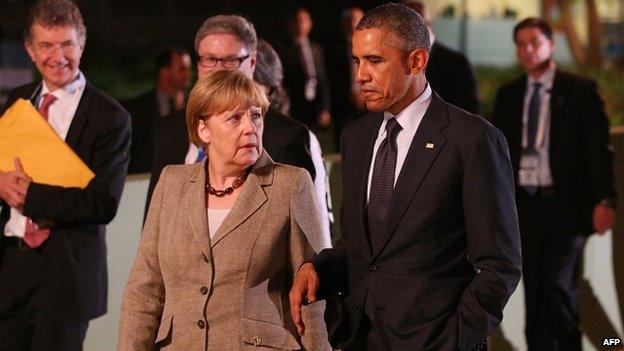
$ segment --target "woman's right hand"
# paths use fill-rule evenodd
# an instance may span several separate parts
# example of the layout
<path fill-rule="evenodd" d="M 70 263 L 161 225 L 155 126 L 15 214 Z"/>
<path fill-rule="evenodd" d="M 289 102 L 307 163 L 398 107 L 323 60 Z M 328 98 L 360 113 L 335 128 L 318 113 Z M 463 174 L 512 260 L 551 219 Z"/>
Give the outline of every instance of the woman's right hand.
<path fill-rule="evenodd" d="M 305 328 L 301 315 L 301 306 L 305 304 L 306 305 L 316 301 L 316 295 L 320 282 L 319 277 L 312 263 L 304 263 L 299 269 L 296 275 L 289 296 L 291 317 L 297 329 L 299 336 L 304 336 Z"/>

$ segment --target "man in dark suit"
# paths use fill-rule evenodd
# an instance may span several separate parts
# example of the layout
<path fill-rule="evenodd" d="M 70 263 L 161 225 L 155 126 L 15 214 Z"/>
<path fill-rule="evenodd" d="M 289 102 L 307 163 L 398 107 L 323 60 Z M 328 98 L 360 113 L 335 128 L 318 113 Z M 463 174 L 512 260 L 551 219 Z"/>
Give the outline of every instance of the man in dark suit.
<path fill-rule="evenodd" d="M 522 239 L 526 316 L 526 337 L 530 350 L 581 350 L 581 333 L 578 326 L 578 278 L 580 261 L 586 237 L 593 232 L 603 233 L 613 226 L 615 217 L 613 207 L 616 196 L 613 174 L 613 156 L 609 142 L 609 128 L 602 101 L 593 81 L 558 70 L 552 58 L 555 47 L 550 26 L 543 19 L 529 18 L 519 23 L 514 30 L 514 39 L 518 58 L 527 74 L 500 88 L 497 95 L 493 121 L 506 136 L 516 179 L 517 204 Z"/>
<path fill-rule="evenodd" d="M 426 72 L 427 80 L 434 90 L 446 101 L 471 113 L 479 113 L 479 97 L 475 74 L 470 64 L 465 55 L 446 46 L 437 40 L 431 28 L 429 12 L 422 1 L 404 0 L 404 3 L 422 16 L 425 20 L 429 29 L 431 44 L 430 57 Z"/>
<path fill-rule="evenodd" d="M 216 70 L 225 69 L 237 69 L 252 77 L 255 70 L 257 38 L 253 24 L 239 16 L 214 16 L 206 20 L 197 32 L 195 46 L 199 58 L 197 66 L 199 78 L 203 77 Z M 304 168 L 309 171 L 313 180 L 315 176 L 314 165 L 310 154 L 308 130 L 300 123 L 270 108 L 264 120 L 263 147 L 275 161 Z M 160 120 L 156 127 L 154 143 L 154 164 L 149 187 L 147 205 L 163 168 L 171 164 L 193 163 L 203 158 L 202 151 L 189 142 L 185 116 L 186 111 L 182 110 Z"/>
<path fill-rule="evenodd" d="M 5 108 L 12 105 L 18 98 L 29 99 L 54 130 L 96 175 L 85 188 L 54 186 L 31 181 L 17 158 L 15 171 L 0 173 L 0 194 L 2 209 L 0 216 L 0 344 L 0 348 L 8 350 L 81 350 L 89 320 L 105 314 L 107 306 L 107 279 L 105 227 L 115 216 L 122 192 L 129 158 L 130 136 L 130 117 L 118 103 L 88 83 L 78 67 L 85 43 L 86 31 L 78 8 L 68 0 L 49 0 L 38 3 L 32 11 L 26 33 L 25 47 L 43 79 L 15 89 L 10 94 Z"/>
<path fill-rule="evenodd" d="M 459 350 L 485 349 L 485 338 L 493 332 L 501 321 L 503 308 L 520 279 L 521 263 L 520 242 L 514 197 L 513 176 L 505 140 L 499 131 L 482 118 L 468 113 L 442 100 L 428 85 L 424 73 L 428 59 L 429 39 L 425 23 L 417 13 L 402 4 L 386 4 L 367 12 L 359 23 L 353 37 L 353 56 L 356 66 L 356 73 L 368 109 L 374 111 L 347 126 L 342 137 L 343 177 L 342 238 L 333 249 L 326 249 L 299 269 L 290 294 L 293 319 L 300 333 L 305 332 L 299 311 L 303 300 L 315 301 L 317 297 L 328 299 L 326 317 L 331 343 L 337 348 L 352 350 Z"/>
<path fill-rule="evenodd" d="M 132 116 L 132 132 L 131 155 L 128 174 L 151 172 L 153 163 L 153 150 L 154 130 L 156 122 L 162 117 L 183 109 L 185 102 L 185 91 L 190 81 L 192 72 L 190 54 L 185 50 L 173 47 L 169 47 L 160 51 L 156 57 L 157 83 L 155 88 L 123 104 Z"/>
<path fill-rule="evenodd" d="M 313 22 L 309 13 L 305 8 L 299 8 L 293 14 L 289 21 L 290 30 L 293 38 L 281 48 L 278 48 L 284 65 L 284 81 L 285 87 L 291 99 L 291 116 L 300 121 L 310 128 L 323 127 L 327 126 L 331 121 L 330 108 L 330 89 L 326 71 L 324 55 L 321 46 L 310 40 L 309 36 L 313 26 Z"/>

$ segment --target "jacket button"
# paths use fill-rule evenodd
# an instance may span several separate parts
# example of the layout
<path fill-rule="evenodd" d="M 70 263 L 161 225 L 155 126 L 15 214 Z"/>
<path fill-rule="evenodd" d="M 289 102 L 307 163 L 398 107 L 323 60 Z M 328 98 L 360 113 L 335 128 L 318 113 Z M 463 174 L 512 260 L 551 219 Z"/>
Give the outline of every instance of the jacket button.
<path fill-rule="evenodd" d="M 198 319 L 197 324 L 200 329 L 204 329 L 206 325 L 205 321 L 201 320 L 199 320 Z"/>
<path fill-rule="evenodd" d="M 357 309 L 356 307 L 356 314 L 358 314 L 358 315 L 362 313 L 362 309 L 358 307 Z"/>
<path fill-rule="evenodd" d="M 200 291 L 202 295 L 206 295 L 208 292 L 208 288 L 206 286 L 202 286 L 200 289 Z"/>
<path fill-rule="evenodd" d="M 368 270 L 372 272 L 377 270 L 380 267 L 377 265 L 371 265 Z"/>
<path fill-rule="evenodd" d="M 210 263 L 210 259 L 205 255 L 203 253 L 202 258 L 205 263 Z"/>
<path fill-rule="evenodd" d="M 261 339 L 259 336 L 253 336 L 251 339 L 252 343 L 254 346 L 258 346 L 260 345 L 262 340 Z"/>

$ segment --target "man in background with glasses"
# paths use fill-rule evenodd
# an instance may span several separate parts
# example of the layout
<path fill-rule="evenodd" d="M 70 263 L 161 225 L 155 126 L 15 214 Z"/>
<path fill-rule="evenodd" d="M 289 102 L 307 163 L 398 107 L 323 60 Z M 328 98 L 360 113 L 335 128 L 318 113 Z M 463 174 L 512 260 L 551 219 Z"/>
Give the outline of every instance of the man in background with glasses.
<path fill-rule="evenodd" d="M 131 127 L 129 115 L 119 104 L 87 82 L 79 67 L 86 39 L 86 30 L 79 9 L 69 0 L 48 0 L 37 3 L 31 13 L 25 33 L 25 47 L 43 79 L 15 89 L 9 95 L 5 109 L 12 105 L 18 98 L 29 99 L 52 128 L 96 175 L 85 189 L 74 187 L 67 188 L 33 182 L 28 176 L 29 169 L 23 170 L 18 158 L 15 162 L 15 171 L 0 172 L 0 315 L 0 348 L 4 350 L 57 350 L 68 351 L 81 350 L 89 320 L 105 314 L 107 306 L 107 276 L 105 227 L 115 216 L 122 192 L 128 165 Z"/>
<path fill-rule="evenodd" d="M 215 71 L 224 69 L 239 70 L 252 79 L 256 61 L 257 36 L 253 24 L 240 16 L 230 15 L 218 15 L 207 19 L 198 30 L 195 40 L 195 47 L 198 57 L 197 61 L 198 77 L 202 78 Z M 313 180 L 315 176 L 314 165 L 310 154 L 308 130 L 304 125 L 270 108 L 265 117 L 263 139 L 263 147 L 275 161 L 304 168 L 309 171 Z M 171 164 L 188 164 L 202 161 L 205 156 L 204 150 L 198 148 L 188 140 L 185 116 L 186 111 L 182 110 L 160 120 L 156 126 L 154 144 L 154 165 L 148 192 L 147 209 L 154 188 L 164 167 Z"/>

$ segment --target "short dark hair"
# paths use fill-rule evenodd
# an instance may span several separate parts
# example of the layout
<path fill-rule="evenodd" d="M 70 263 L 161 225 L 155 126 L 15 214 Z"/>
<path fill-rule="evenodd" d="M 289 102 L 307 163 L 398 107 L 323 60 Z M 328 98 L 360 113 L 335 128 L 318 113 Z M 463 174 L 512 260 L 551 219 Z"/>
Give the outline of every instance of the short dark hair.
<path fill-rule="evenodd" d="M 289 23 L 290 22 L 295 22 L 296 20 L 297 15 L 302 11 L 306 12 L 311 18 L 311 14 L 310 11 L 305 7 L 301 6 L 297 6 L 293 8 L 287 13 Z"/>
<path fill-rule="evenodd" d="M 164 67 L 168 67 L 171 65 L 174 55 L 181 55 L 179 56 L 187 55 L 191 56 L 188 51 L 179 47 L 174 46 L 170 46 L 160 50 L 157 54 L 155 58 L 156 68 L 157 72 Z"/>
<path fill-rule="evenodd" d="M 513 34 L 513 39 L 515 43 L 517 36 L 518 32 L 523 29 L 532 27 L 537 28 L 550 40 L 552 40 L 552 29 L 550 25 L 544 20 L 540 18 L 530 17 L 525 19 L 520 22 L 514 27 Z"/>
<path fill-rule="evenodd" d="M 36 23 L 44 27 L 71 26 L 75 28 L 78 34 L 80 45 L 84 45 L 86 38 L 86 28 L 84 24 L 82 16 L 77 6 L 72 2 L 68 0 L 43 0 L 36 3 L 36 4 L 31 10 L 27 21 L 27 25 L 24 34 L 25 41 L 29 43 L 32 39 L 32 28 Z"/>
<path fill-rule="evenodd" d="M 394 3 L 388 3 L 377 7 L 365 13 L 363 17 L 356 27 L 356 31 L 375 28 L 382 28 L 390 31 L 400 40 L 399 49 L 405 52 L 409 52 L 418 49 L 430 50 L 430 45 L 429 32 L 424 19 L 417 13 L 406 5 Z"/>

